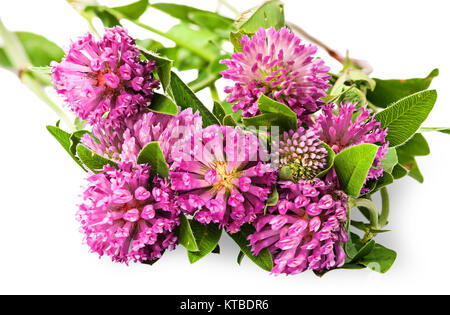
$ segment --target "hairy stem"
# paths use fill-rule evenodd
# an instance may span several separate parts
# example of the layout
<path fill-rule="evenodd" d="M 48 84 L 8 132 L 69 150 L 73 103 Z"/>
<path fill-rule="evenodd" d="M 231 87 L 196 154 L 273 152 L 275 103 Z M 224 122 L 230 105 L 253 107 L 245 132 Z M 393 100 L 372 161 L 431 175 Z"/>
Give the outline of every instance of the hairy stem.
<path fill-rule="evenodd" d="M 235 8 L 225 0 L 218 0 L 218 8 L 222 5 L 224 6 L 230 10 L 235 14 L 238 16 L 240 14 L 239 10 L 238 10 Z"/>
<path fill-rule="evenodd" d="M 4 25 L 0 18 L 0 37 L 3 39 L 5 52 L 12 64 L 15 70 L 19 73 L 24 70 L 31 66 L 31 63 L 22 45 L 15 34 L 7 29 Z"/>
<path fill-rule="evenodd" d="M 345 64 L 346 60 L 346 57 L 338 52 L 337 50 L 333 49 L 318 39 L 311 35 L 303 29 L 297 25 L 291 22 L 287 22 L 286 25 L 294 31 L 298 35 L 303 38 L 320 47 L 326 51 L 330 56 L 338 61 L 342 64 Z M 365 61 L 361 60 L 355 59 L 350 58 L 350 61 L 355 65 L 362 69 L 363 72 L 370 74 L 373 70 L 369 63 Z"/>
<path fill-rule="evenodd" d="M 76 131 L 76 128 L 71 119 L 67 115 L 61 108 L 61 107 L 54 103 L 45 92 L 42 87 L 30 73 L 24 72 L 21 77 L 22 82 L 53 110 L 67 126 L 70 132 Z"/>
<path fill-rule="evenodd" d="M 24 85 L 25 85 L 32 91 L 54 111 L 66 124 L 71 131 L 75 131 L 75 127 L 70 119 L 60 107 L 51 100 L 45 92 L 44 89 L 38 81 L 30 72 L 29 67 L 32 65 L 22 45 L 15 34 L 7 30 L 0 19 L 0 35 L 4 42 L 5 52 L 12 64 L 14 69 Z"/>

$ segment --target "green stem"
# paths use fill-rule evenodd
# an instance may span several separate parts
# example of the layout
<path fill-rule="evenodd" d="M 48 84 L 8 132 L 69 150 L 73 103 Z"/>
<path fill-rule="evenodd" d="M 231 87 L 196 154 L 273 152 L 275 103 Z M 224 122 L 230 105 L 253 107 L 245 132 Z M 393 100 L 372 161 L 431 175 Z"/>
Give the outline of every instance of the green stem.
<path fill-rule="evenodd" d="M 67 126 L 70 132 L 76 131 L 76 128 L 72 121 L 62 109 L 49 98 L 42 87 L 35 79 L 30 73 L 24 72 L 21 77 L 22 82 L 53 110 L 61 119 Z"/>
<path fill-rule="evenodd" d="M 377 229 L 379 229 L 379 214 L 377 209 L 375 205 L 371 200 L 365 199 L 357 199 L 356 198 L 355 203 L 357 207 L 362 207 L 366 208 L 369 212 L 370 216 L 370 221 L 372 228 Z"/>
<path fill-rule="evenodd" d="M 374 234 L 372 232 L 368 231 L 367 230 L 362 239 L 363 244 L 364 243 L 368 243 L 372 238 L 373 240 Z"/>
<path fill-rule="evenodd" d="M 239 11 L 226 1 L 224 0 L 218 0 L 218 2 L 219 4 L 224 6 L 228 8 L 230 10 L 235 14 L 238 16 L 240 13 Z"/>
<path fill-rule="evenodd" d="M 209 86 L 211 93 L 211 97 L 212 95 L 213 100 L 219 103 L 220 103 L 220 101 L 217 89 L 214 83 L 213 83 Z"/>
<path fill-rule="evenodd" d="M 418 131 L 418 133 L 425 132 L 441 132 L 448 133 L 449 127 L 421 127 Z"/>
<path fill-rule="evenodd" d="M 174 42 L 179 46 L 183 47 L 187 49 L 201 57 L 207 61 L 212 62 L 216 59 L 215 55 L 200 47 L 196 47 L 189 42 L 176 37 L 168 33 L 163 32 L 150 26 L 139 21 L 140 20 L 126 18 L 121 14 L 113 9 L 104 7 L 104 9 L 108 12 L 113 15 L 120 20 L 124 18 L 128 20 L 136 25 L 149 31 L 156 34 L 166 38 Z"/>
<path fill-rule="evenodd" d="M 139 26 L 152 32 L 159 35 L 171 40 L 177 44 L 177 45 L 185 48 L 196 54 L 206 60 L 212 63 L 215 59 L 215 55 L 214 55 L 203 49 L 199 47 L 197 47 L 188 42 L 179 39 L 167 33 L 158 30 L 139 21 L 135 20 L 129 20 L 132 22 L 138 26 Z"/>
<path fill-rule="evenodd" d="M 86 19 L 88 23 L 88 27 L 90 32 L 95 35 L 96 38 L 100 39 L 101 37 L 99 33 L 96 29 L 92 21 L 92 19 L 88 18 L 86 18 Z"/>
<path fill-rule="evenodd" d="M 88 23 L 89 31 L 94 34 L 97 38 L 100 38 L 100 36 L 94 25 L 92 21 L 93 17 L 93 13 L 89 11 L 89 13 L 85 11 L 87 4 L 80 3 L 78 0 L 65 0 L 84 18 L 85 18 Z M 94 6 L 98 6 L 98 2 L 91 0 L 89 4 L 89 5 Z"/>
<path fill-rule="evenodd" d="M 0 18 L 0 37 L 3 39 L 5 52 L 11 62 L 13 66 L 19 73 L 24 70 L 28 68 L 31 64 L 22 45 L 15 34 L 6 29 Z"/>
<path fill-rule="evenodd" d="M 189 84 L 190 88 L 195 92 L 201 91 L 202 90 L 207 87 L 211 86 L 211 84 L 214 84 L 220 77 L 220 75 L 209 75 L 209 76 L 202 80 L 197 82 L 193 81 L 194 84 Z"/>
<path fill-rule="evenodd" d="M 29 71 L 31 64 L 22 45 L 15 34 L 9 31 L 0 20 L 0 36 L 3 38 L 5 51 L 8 57 L 22 82 L 42 100 L 49 105 L 49 106 L 67 125 L 71 131 L 75 131 L 75 127 L 72 122 L 62 109 L 50 99 L 39 82 L 37 80 Z"/>
<path fill-rule="evenodd" d="M 379 221 L 379 227 L 382 228 L 386 226 L 388 222 L 388 220 L 390 209 L 389 195 L 387 190 L 386 187 L 383 187 L 380 191 L 381 196 L 382 200 L 382 210 Z"/>

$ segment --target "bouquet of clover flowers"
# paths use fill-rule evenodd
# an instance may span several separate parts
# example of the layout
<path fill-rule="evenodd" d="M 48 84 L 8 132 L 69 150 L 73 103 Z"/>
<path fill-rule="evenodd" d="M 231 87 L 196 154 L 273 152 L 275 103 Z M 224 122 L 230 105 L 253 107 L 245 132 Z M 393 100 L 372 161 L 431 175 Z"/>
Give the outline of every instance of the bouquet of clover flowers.
<path fill-rule="evenodd" d="M 154 264 L 166 251 L 182 246 L 186 248 L 190 262 L 194 263 L 210 253 L 220 253 L 219 243 L 222 233 L 228 233 L 240 248 L 238 263 L 246 256 L 260 267 L 275 274 L 294 274 L 309 270 L 319 275 L 337 268 L 358 269 L 366 267 L 384 273 L 390 268 L 397 253 L 375 242 L 377 234 L 387 232 L 389 209 L 388 185 L 407 175 L 423 182 L 415 157 L 429 154 L 429 149 L 422 132 L 434 130 L 449 133 L 449 128 L 426 128 L 420 127 L 434 106 L 437 95 L 435 90 L 427 90 L 437 71 L 422 79 L 398 80 L 373 79 L 369 76 L 370 68 L 365 62 L 344 57 L 315 39 L 294 24 L 284 21 L 283 4 L 276 0 L 269 1 L 232 19 L 216 13 L 186 6 L 167 3 L 149 4 L 147 0 L 138 1 L 122 7 L 105 7 L 93 1 L 69 0 L 70 4 L 89 22 L 91 32 L 72 42 L 65 52 L 39 34 L 10 32 L 0 23 L 4 47 L 0 48 L 0 64 L 16 71 L 24 82 L 57 112 L 69 130 L 64 131 L 59 123 L 46 127 L 78 165 L 88 173 L 77 215 L 85 241 L 91 251 L 117 262 Z M 166 34 L 141 22 L 138 18 L 150 8 L 162 11 L 181 21 Z M 139 40 L 133 38 L 121 25 L 123 19 L 174 42 L 176 46 L 168 48 L 153 39 Z M 300 36 L 321 46 L 344 66 L 336 75 L 316 56 L 317 46 L 304 43 Z M 52 85 L 76 117 L 74 122 L 45 94 L 44 85 Z M 195 93 L 210 88 L 213 106 L 204 106 Z M 198 78 L 187 84 L 180 79 L 184 70 L 198 69 Z M 225 99 L 220 99 L 215 82 L 226 78 Z M 382 209 L 378 210 L 371 198 L 376 193 L 381 193 Z M 97 31 L 92 22 L 95 17 L 100 18 L 105 28 Z M 351 219 L 353 210 L 361 212 L 366 222 Z M 221 48 L 231 43 L 235 53 L 227 53 Z"/>

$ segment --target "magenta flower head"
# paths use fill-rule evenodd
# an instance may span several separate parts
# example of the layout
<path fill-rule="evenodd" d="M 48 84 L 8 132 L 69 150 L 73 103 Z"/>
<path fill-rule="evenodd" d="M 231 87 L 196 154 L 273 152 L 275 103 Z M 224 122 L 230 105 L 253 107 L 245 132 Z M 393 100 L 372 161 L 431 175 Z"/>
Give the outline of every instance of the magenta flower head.
<path fill-rule="evenodd" d="M 381 161 L 387 153 L 389 143 L 386 141 L 387 129 L 381 129 L 381 123 L 377 122 L 373 117 L 371 111 L 363 107 L 357 109 L 352 103 L 347 102 L 340 104 L 339 113 L 335 114 L 333 111 L 335 107 L 331 104 L 324 106 L 322 114 L 317 119 L 317 128 L 320 134 L 321 139 L 326 143 L 337 153 L 346 148 L 364 143 L 378 144 L 380 147 L 376 155 L 373 165 L 368 174 L 366 181 L 379 178 L 383 175 L 383 170 L 381 167 Z M 366 192 L 365 187 L 362 192 Z"/>
<path fill-rule="evenodd" d="M 345 196 L 342 192 L 334 190 L 333 187 L 318 179 L 311 181 L 300 181 L 296 184 L 290 181 L 280 182 L 279 199 L 277 206 L 268 208 L 268 214 L 257 219 L 254 224 L 256 232 L 249 236 L 252 252 L 256 255 L 263 249 L 267 248 L 271 252 L 274 262 L 272 273 L 296 274 L 309 269 L 319 273 L 335 268 L 341 267 L 345 261 L 346 255 L 342 247 L 342 243 L 347 242 L 349 238 L 344 226 L 347 219 L 347 202 Z"/>
<path fill-rule="evenodd" d="M 157 177 L 150 183 L 150 168 L 146 166 L 134 166 L 130 163 L 121 163 L 118 169 L 107 165 L 99 174 L 92 174 L 87 178 L 88 184 L 83 194 L 84 203 L 80 205 L 77 217 L 81 224 L 86 242 L 93 252 L 97 252 L 100 256 L 107 255 L 114 261 L 127 263 L 131 261 L 138 262 L 153 261 L 161 256 L 164 250 L 174 248 L 177 243 L 177 238 L 173 231 L 179 223 L 179 211 L 174 202 L 174 195 L 167 181 Z"/>
<path fill-rule="evenodd" d="M 326 91 L 328 87 L 329 67 L 325 66 L 323 60 L 313 58 L 318 48 L 310 45 L 306 46 L 301 44 L 301 40 L 286 28 L 277 31 L 272 27 L 268 30 L 260 28 L 251 39 L 245 34 L 240 41 L 243 51 L 233 54 L 231 59 L 220 61 L 229 68 L 222 72 L 223 77 L 234 81 L 236 85 L 225 88 L 225 92 L 230 94 L 227 101 L 234 104 L 233 109 L 236 112 L 241 109 L 244 117 L 250 117 L 260 114 L 257 104 L 258 98 L 263 94 L 287 105 L 295 112 L 302 121 L 310 123 L 309 114 L 316 112 L 324 103 L 320 98 L 326 95 Z"/>
<path fill-rule="evenodd" d="M 62 95 L 69 106 L 80 118 L 93 124 L 106 116 L 113 125 L 117 125 L 123 118 L 136 114 L 141 109 L 150 105 L 154 89 L 159 87 L 159 82 L 154 79 L 152 72 L 155 68 L 155 61 L 141 61 L 139 51 L 134 42 L 125 29 L 119 27 L 115 27 L 107 30 L 102 40 L 96 41 L 91 34 L 87 34 L 71 44 L 66 57 L 60 63 L 52 62 L 52 79 L 57 92 Z"/>
<path fill-rule="evenodd" d="M 260 145 L 259 140 L 254 134 L 245 133 L 239 128 L 213 125 L 206 128 L 192 137 L 186 144 L 184 148 L 173 155 L 175 161 L 171 170 L 172 188 L 179 193 L 179 204 L 184 213 L 194 215 L 195 219 L 204 224 L 217 223 L 231 233 L 239 231 L 241 225 L 251 222 L 255 219 L 257 215 L 263 213 L 265 202 L 271 192 L 271 188 L 276 179 L 276 175 L 273 171 L 270 164 L 264 162 L 269 153 Z"/>
<path fill-rule="evenodd" d="M 102 121 L 93 126 L 92 135 L 86 133 L 81 140 L 83 144 L 98 154 L 112 160 L 136 163 L 140 151 L 150 142 L 158 141 L 165 157 L 168 162 L 170 162 L 170 152 L 177 142 L 190 137 L 196 132 L 202 130 L 202 119 L 198 112 L 194 113 L 191 108 L 181 111 L 177 116 L 172 116 L 150 112 L 140 112 L 135 116 L 126 118 L 120 126 L 116 127 L 111 126 L 109 123 Z"/>
<path fill-rule="evenodd" d="M 301 127 L 299 127 L 297 131 L 284 132 L 280 138 L 279 147 L 279 158 L 281 169 L 281 174 L 288 174 L 291 179 L 296 182 L 299 180 L 312 179 L 327 167 L 327 157 L 328 153 L 319 137 L 320 137 L 318 132 L 312 128 L 307 130 Z"/>

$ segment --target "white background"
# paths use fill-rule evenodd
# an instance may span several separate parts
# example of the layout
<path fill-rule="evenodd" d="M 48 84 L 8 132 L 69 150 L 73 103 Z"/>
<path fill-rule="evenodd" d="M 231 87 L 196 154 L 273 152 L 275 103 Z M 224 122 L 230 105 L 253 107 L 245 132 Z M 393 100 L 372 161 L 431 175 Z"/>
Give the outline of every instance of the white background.
<path fill-rule="evenodd" d="M 290 277 L 274 277 L 259 269 L 246 258 L 240 267 L 236 263 L 238 249 L 227 236 L 221 242 L 222 254 L 209 256 L 190 266 L 183 248 L 167 254 L 155 266 L 114 264 L 106 258 L 100 260 L 83 245 L 75 217 L 76 208 L 84 174 L 46 131 L 45 125 L 55 123 L 58 117 L 22 85 L 14 74 L 0 69 L 1 140 L 0 211 L 0 293 L 115 293 L 160 294 L 230 294 L 397 293 L 450 293 L 450 256 L 449 231 L 450 213 L 448 180 L 450 176 L 450 136 L 436 133 L 426 135 L 433 155 L 418 159 L 426 181 L 422 186 L 408 176 L 390 187 L 392 213 L 389 227 L 393 231 L 378 237 L 380 243 L 399 252 L 397 261 L 387 274 L 381 275 L 368 270 L 356 271 L 333 271 L 320 280 L 310 272 Z M 374 69 L 374 76 L 384 78 L 405 78 L 426 76 L 433 68 L 439 67 L 442 73 L 433 83 L 439 94 L 436 106 L 425 126 L 450 126 L 450 72 L 448 31 L 450 27 L 447 1 L 425 1 L 304 1 L 284 0 L 287 19 L 296 23 L 332 47 L 344 52 L 349 49 L 352 57 L 369 60 Z M 25 30 L 43 34 L 63 47 L 88 29 L 85 22 L 65 1 L 50 1 L 17 0 L 13 1 L 0 1 L 0 15 L 7 27 L 13 30 Z M 155 11 L 150 11 L 143 16 L 145 23 L 166 31 L 174 20 Z M 216 2 L 212 0 L 175 1 L 215 11 Z M 260 2 L 231 0 L 232 4 L 242 11 Z M 335 73 L 340 70 L 338 64 L 319 51 Z M 147 33 L 135 27 L 130 27 L 131 34 L 140 37 L 148 37 Z M 120 4 L 128 1 L 100 1 L 106 4 Z"/>

